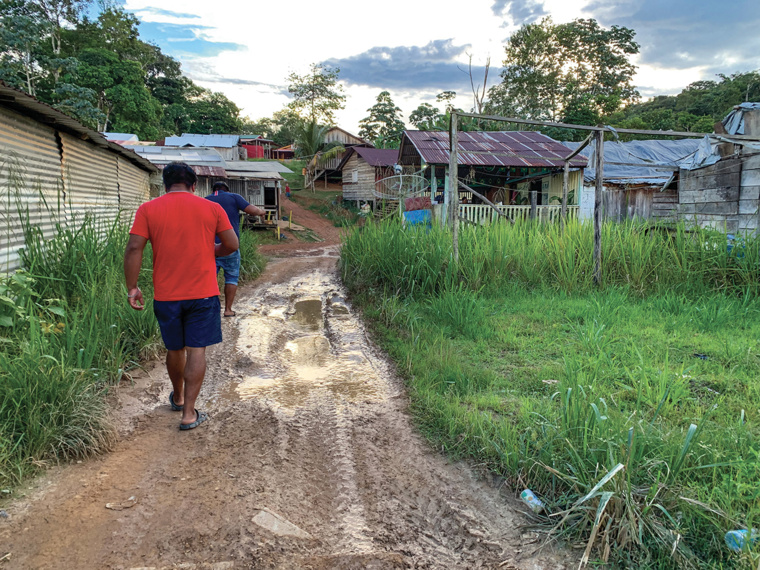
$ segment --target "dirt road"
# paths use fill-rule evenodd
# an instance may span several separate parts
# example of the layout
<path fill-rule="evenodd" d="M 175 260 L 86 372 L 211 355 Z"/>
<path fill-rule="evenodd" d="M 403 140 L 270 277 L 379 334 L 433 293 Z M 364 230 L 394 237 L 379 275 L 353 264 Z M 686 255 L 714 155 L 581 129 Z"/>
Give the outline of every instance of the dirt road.
<path fill-rule="evenodd" d="M 535 536 L 519 532 L 524 521 L 511 497 L 475 477 L 466 466 L 450 464 L 416 435 L 407 412 L 407 398 L 402 384 L 367 338 L 364 328 L 346 299 L 336 272 L 337 247 L 318 246 L 300 256 L 272 260 L 264 276 L 241 291 L 237 319 L 224 319 L 225 343 L 210 349 L 207 380 L 199 400 L 212 419 L 194 431 L 178 431 L 179 416 L 167 406 L 169 383 L 160 364 L 135 378 L 134 386 L 119 389 L 115 403 L 121 436 L 114 451 L 100 458 L 54 470 L 27 491 L 28 497 L 7 506 L 8 518 L 0 518 L 0 556 L 11 553 L 0 568 L 126 569 L 167 568 L 203 569 L 480 568 L 534 569 L 570 567 L 562 554 L 536 550 Z"/>

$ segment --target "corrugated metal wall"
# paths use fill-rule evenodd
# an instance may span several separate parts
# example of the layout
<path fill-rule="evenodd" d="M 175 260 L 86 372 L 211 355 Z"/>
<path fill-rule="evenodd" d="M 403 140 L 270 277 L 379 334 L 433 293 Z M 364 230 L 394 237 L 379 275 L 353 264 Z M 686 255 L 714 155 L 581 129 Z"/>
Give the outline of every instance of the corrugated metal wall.
<path fill-rule="evenodd" d="M 150 182 L 148 173 L 122 157 L 118 157 L 119 204 L 121 209 L 131 212 L 135 211 L 139 205 L 148 199 L 150 192 Z"/>
<path fill-rule="evenodd" d="M 0 107 L 0 273 L 19 266 L 18 250 L 24 243 L 21 220 L 28 215 L 29 222 L 42 230 L 45 235 L 50 235 L 59 215 L 63 216 L 63 198 L 59 147 L 54 130 L 31 119 Z"/>
<path fill-rule="evenodd" d="M 97 213 L 113 219 L 119 211 L 119 188 L 117 158 L 115 154 L 99 148 L 65 133 L 61 133 L 63 148 L 63 182 L 66 195 L 66 208 L 70 221 L 75 223 L 89 213 Z"/>
<path fill-rule="evenodd" d="M 0 108 L 0 274 L 9 272 L 20 266 L 18 251 L 24 244 L 22 220 L 27 217 L 31 225 L 40 229 L 45 239 L 53 236 L 56 223 L 75 223 L 87 213 L 91 213 L 111 222 L 120 210 L 133 210 L 149 198 L 149 173 L 116 154 L 7 109 Z"/>

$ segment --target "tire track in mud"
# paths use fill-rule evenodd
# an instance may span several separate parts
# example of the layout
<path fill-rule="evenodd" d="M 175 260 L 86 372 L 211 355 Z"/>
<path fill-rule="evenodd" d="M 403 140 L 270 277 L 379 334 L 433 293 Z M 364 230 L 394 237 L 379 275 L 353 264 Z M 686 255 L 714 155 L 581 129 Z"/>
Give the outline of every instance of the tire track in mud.
<path fill-rule="evenodd" d="M 177 431 L 178 417 L 167 410 L 168 379 L 154 371 L 154 383 L 132 388 L 131 400 L 159 393 L 152 408 L 136 418 L 134 431 L 123 436 L 115 451 L 95 461 L 63 468 L 47 491 L 13 510 L 8 524 L 0 520 L 0 543 L 15 553 L 13 568 L 211 568 L 215 569 L 468 568 L 553 569 L 571 567 L 575 559 L 567 553 L 547 550 L 535 554 L 518 527 L 522 522 L 512 498 L 477 480 L 467 466 L 453 465 L 429 449 L 412 428 L 404 388 L 381 353 L 375 349 L 346 298 L 335 268 L 335 249 L 325 248 L 317 256 L 274 260 L 255 286 L 241 289 L 237 319 L 224 319 L 225 342 L 209 351 L 208 374 L 200 399 L 212 420 L 190 433 Z M 255 522 L 263 510 L 309 534 L 293 536 Z M 117 514 L 104 508 L 106 502 L 137 495 L 135 507 Z"/>

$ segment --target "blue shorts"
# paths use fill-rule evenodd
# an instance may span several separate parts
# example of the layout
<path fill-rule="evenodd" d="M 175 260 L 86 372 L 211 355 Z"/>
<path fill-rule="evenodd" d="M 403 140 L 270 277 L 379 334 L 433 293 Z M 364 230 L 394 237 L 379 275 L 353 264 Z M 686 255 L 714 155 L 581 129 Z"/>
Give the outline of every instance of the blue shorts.
<path fill-rule="evenodd" d="M 237 285 L 238 283 L 240 267 L 240 252 L 238 250 L 228 256 L 220 257 L 216 257 L 216 262 L 217 274 L 220 268 L 223 270 L 224 274 L 225 284 L 230 284 Z"/>
<path fill-rule="evenodd" d="M 153 309 L 159 324 L 163 340 L 167 350 L 180 350 L 186 347 L 204 347 L 222 342 L 221 321 L 221 306 L 218 296 L 200 299 L 176 301 L 153 301 Z"/>

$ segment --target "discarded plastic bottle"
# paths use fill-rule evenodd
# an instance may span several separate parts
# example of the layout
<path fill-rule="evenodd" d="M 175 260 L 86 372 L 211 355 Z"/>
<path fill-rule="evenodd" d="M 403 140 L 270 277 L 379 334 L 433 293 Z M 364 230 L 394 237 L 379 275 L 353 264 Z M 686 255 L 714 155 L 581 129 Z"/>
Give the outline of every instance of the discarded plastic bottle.
<path fill-rule="evenodd" d="M 735 552 L 740 552 L 757 542 L 760 538 L 760 532 L 754 528 L 750 531 L 746 529 L 733 530 L 726 533 L 725 537 L 725 541 L 729 549 Z"/>
<path fill-rule="evenodd" d="M 543 502 L 535 496 L 535 495 L 530 489 L 526 489 L 521 493 L 520 497 L 525 504 L 535 513 L 539 514 L 546 508 Z"/>

